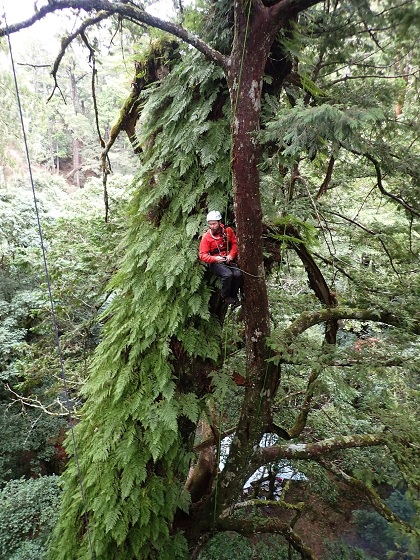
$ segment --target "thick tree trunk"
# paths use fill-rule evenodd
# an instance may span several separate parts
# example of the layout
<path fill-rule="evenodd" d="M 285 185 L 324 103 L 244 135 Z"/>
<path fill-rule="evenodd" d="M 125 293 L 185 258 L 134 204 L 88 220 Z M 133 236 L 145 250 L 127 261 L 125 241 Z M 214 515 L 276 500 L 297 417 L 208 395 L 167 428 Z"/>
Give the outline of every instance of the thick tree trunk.
<path fill-rule="evenodd" d="M 258 165 L 259 161 L 259 148 L 256 136 L 260 126 L 261 96 L 264 72 L 269 52 L 279 25 L 270 15 L 270 11 L 261 4 L 253 3 L 246 8 L 239 2 L 235 2 L 235 35 L 231 58 L 228 64 L 227 78 L 230 92 L 232 108 L 232 175 L 240 267 L 244 272 L 244 292 L 243 303 L 247 357 L 247 377 L 251 387 L 247 388 L 237 431 L 231 447 L 231 451 L 224 474 L 232 470 L 235 474 L 244 472 L 249 462 L 249 454 L 253 445 L 257 444 L 269 421 L 271 413 L 271 398 L 277 382 L 277 368 L 273 368 L 267 361 L 266 339 L 269 334 L 269 309 L 263 261 L 263 228 Z M 222 476 L 218 507 L 222 509 L 231 502 L 242 486 L 242 478 L 237 476 L 236 484 L 224 484 Z"/>
<path fill-rule="evenodd" d="M 260 126 L 261 95 L 264 71 L 269 51 L 275 35 L 275 27 L 264 10 L 257 10 L 252 6 L 250 17 L 242 11 L 242 4 L 238 2 L 235 6 L 237 31 L 227 78 L 231 97 L 232 111 L 232 173 L 240 265 L 244 272 L 244 302 L 248 376 L 254 382 L 265 368 L 266 352 L 265 338 L 269 332 L 269 312 L 263 260 L 263 245 L 262 240 L 263 230 L 259 172 L 257 166 L 259 162 L 259 147 L 255 136 Z"/>

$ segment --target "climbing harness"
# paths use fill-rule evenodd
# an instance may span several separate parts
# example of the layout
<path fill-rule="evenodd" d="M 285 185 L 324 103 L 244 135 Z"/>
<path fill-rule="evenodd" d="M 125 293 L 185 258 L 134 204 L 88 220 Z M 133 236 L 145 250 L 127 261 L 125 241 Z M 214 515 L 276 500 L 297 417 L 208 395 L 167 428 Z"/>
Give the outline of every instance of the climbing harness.
<path fill-rule="evenodd" d="M 229 265 L 225 263 L 220 263 L 223 264 L 228 268 L 232 269 L 234 268 L 247 275 L 256 278 L 263 278 L 263 275 L 254 275 L 246 271 L 245 271 L 238 266 L 229 266 Z M 222 232 L 223 240 L 226 240 L 226 252 L 229 253 L 229 243 L 228 236 L 227 236 L 225 228 L 222 228 Z M 210 255 L 212 255 L 219 254 L 221 257 L 221 248 L 223 251 L 223 247 L 220 245 L 218 243 L 216 249 L 211 252 Z M 217 243 L 219 238 L 214 236 L 210 229 L 210 234 L 211 236 Z"/>
<path fill-rule="evenodd" d="M 58 332 L 58 325 L 53 298 L 45 247 L 34 181 L 32 172 L 32 168 L 23 116 L 19 90 L 10 36 L 4 5 L 3 6 L 3 14 L 6 30 L 13 76 L 23 138 L 33 198 L 41 249 L 49 299 L 54 332 L 55 339 L 59 360 L 60 370 L 65 398 L 65 403 L 68 414 L 68 420 L 71 433 L 75 461 L 77 469 L 78 479 L 81 496 L 84 509 L 84 517 L 87 535 L 89 543 L 90 553 L 92 560 L 95 558 L 92 543 L 86 501 L 77 449 L 74 426 L 64 365 L 64 360 Z"/>
<path fill-rule="evenodd" d="M 210 251 L 210 255 L 214 255 L 218 253 L 221 257 L 221 250 L 224 250 L 223 245 L 226 241 L 226 250 L 227 254 L 229 252 L 228 237 L 226 233 L 226 229 L 223 227 L 221 227 L 222 233 L 222 238 L 219 236 L 216 237 L 210 229 L 209 230 L 211 237 L 215 240 L 217 244 L 216 249 L 211 252 Z M 219 246 L 219 240 L 221 240 L 221 244 Z"/>

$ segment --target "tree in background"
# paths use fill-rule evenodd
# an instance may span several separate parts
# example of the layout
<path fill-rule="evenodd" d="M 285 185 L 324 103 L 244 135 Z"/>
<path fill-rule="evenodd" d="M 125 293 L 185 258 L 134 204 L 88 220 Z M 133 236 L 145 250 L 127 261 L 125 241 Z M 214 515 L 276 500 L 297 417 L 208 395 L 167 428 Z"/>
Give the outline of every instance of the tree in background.
<path fill-rule="evenodd" d="M 357 8 L 346 2 L 335 3 L 289 2 L 207 5 L 203 11 L 219 35 L 211 37 L 201 21 L 189 34 L 182 26 L 157 20 L 133 3 L 94 1 L 87 3 L 51 1 L 36 17 L 67 6 L 100 10 L 169 31 L 201 51 L 207 60 L 186 50 L 163 82 L 143 93 L 140 139 L 141 166 L 125 241 L 126 255 L 110 287 L 115 293 L 90 377 L 83 392 L 86 402 L 76 433 L 87 503 L 73 499 L 78 485 L 76 463 L 69 464 L 62 516 L 57 528 L 53 558 L 89 557 L 89 543 L 99 558 L 182 558 L 189 548 L 196 555 L 201 541 L 213 531 L 233 529 L 244 534 L 279 532 L 306 558 L 314 557 L 295 529 L 297 518 L 285 521 L 243 516 L 237 502 L 244 482 L 259 466 L 275 461 L 305 461 L 352 486 L 389 520 L 409 532 L 414 530 L 383 504 L 374 486 L 381 479 L 415 489 L 415 388 L 413 332 L 419 329 L 412 313 L 414 278 L 413 230 L 415 165 L 405 168 L 407 153 L 389 150 L 388 138 L 401 128 L 399 120 L 389 118 L 389 102 L 398 99 L 388 87 L 378 110 L 376 95 L 383 65 L 373 54 L 384 55 L 384 29 L 410 24 L 412 2 L 395 8 L 381 2 L 381 9 Z M 219 207 L 236 218 L 241 267 L 246 273 L 241 315 L 228 315 L 196 261 L 196 247 L 206 209 Z M 235 434 L 223 472 L 218 474 L 214 453 L 203 450 L 187 480 L 197 423 L 206 411 L 213 434 L 200 448 L 217 444 L 227 423 Z M 240 371 L 245 381 L 238 409 L 225 410 L 230 375 Z M 388 363 L 369 329 L 376 323 L 387 347 L 396 351 Z M 355 267 L 354 250 L 364 239 L 374 254 Z M 349 347 L 338 343 L 338 320 L 357 338 Z M 300 260 L 306 272 L 313 299 L 301 278 L 290 279 Z M 368 214 L 366 201 L 380 209 L 386 221 L 375 223 Z M 264 432 L 277 435 L 278 443 L 267 447 L 258 445 Z M 346 96 L 347 84 L 358 77 L 365 87 Z M 406 80 L 394 92 L 409 100 Z M 89 532 L 82 531 L 85 506 L 90 519 Z M 408 214 L 396 222 L 394 203 Z M 218 420 L 211 414 L 210 395 L 219 411 Z M 373 465 L 375 474 L 366 486 L 362 481 Z M 287 256 L 285 247 L 292 248 L 299 260 Z M 317 236 L 321 249 L 318 257 L 314 250 Z M 314 327 L 325 322 L 325 335 Z M 308 54 L 317 47 L 318 60 Z M 373 79 L 367 73 L 373 59 Z M 290 282 L 293 289 L 278 292 Z M 378 287 L 378 276 L 387 275 Z M 397 412 L 404 402 L 404 416 Z"/>
<path fill-rule="evenodd" d="M 97 144 L 98 130 L 105 135 L 127 93 L 132 75 L 124 66 L 124 57 L 129 58 L 133 55 L 127 47 L 123 56 L 119 51 L 121 47 L 112 40 L 115 30 L 112 26 L 103 24 L 92 37 L 92 42 L 101 46 L 110 55 L 98 69 L 93 55 L 87 60 L 84 56 L 84 42 L 76 40 L 67 46 L 66 55 L 57 66 L 54 76 L 55 80 L 51 77 L 51 69 L 60 43 L 33 38 L 24 45 L 18 44 L 14 50 L 15 62 L 21 95 L 21 100 L 32 164 L 64 176 L 70 185 L 83 186 L 89 177 L 100 176 L 101 170 Z M 20 130 L 20 123 L 8 53 L 4 50 L 0 53 L 2 65 L 1 73 L 4 110 L 1 122 L 2 130 L 2 149 L 0 164 L 7 177 L 19 170 L 24 164 L 25 158 Z M 125 173 L 135 161 L 135 155 L 125 149 L 122 138 L 114 147 L 113 172 Z M 100 105 L 100 113 L 95 116 L 94 107 L 90 101 L 93 92 Z M 110 44 L 104 45 L 107 38 Z"/>

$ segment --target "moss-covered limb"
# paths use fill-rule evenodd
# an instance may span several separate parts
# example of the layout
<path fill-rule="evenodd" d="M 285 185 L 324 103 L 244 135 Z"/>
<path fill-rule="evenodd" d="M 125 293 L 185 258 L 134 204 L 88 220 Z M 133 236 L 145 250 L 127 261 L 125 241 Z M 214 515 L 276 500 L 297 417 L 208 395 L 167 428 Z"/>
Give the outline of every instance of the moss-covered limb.
<path fill-rule="evenodd" d="M 218 522 L 218 528 L 222 530 L 226 530 L 234 531 L 245 536 L 250 536 L 259 533 L 263 533 L 280 534 L 287 540 L 296 551 L 300 553 L 303 560 L 317 560 L 312 550 L 306 545 L 298 534 L 292 529 L 288 523 L 284 523 L 274 519 L 245 519 L 223 518 Z"/>
<path fill-rule="evenodd" d="M 151 84 L 161 80 L 169 73 L 171 63 L 179 58 L 178 49 L 179 45 L 177 41 L 165 38 L 162 38 L 151 43 L 150 47 L 144 55 L 142 60 L 135 63 L 135 75 L 132 82 L 132 90 L 122 106 L 117 120 L 111 128 L 108 140 L 101 155 L 102 165 L 103 170 L 107 171 L 107 158 L 110 150 L 121 132 L 125 131 L 133 147 L 134 152 L 139 155 L 142 151 L 138 143 L 135 132 L 135 128 L 141 112 L 140 102 L 139 101 L 140 95 L 144 88 Z"/>
<path fill-rule="evenodd" d="M 139 154 L 141 151 L 136 141 L 135 132 L 135 125 L 140 115 L 138 104 L 138 95 L 139 93 L 133 81 L 133 85 L 131 93 L 125 101 L 120 111 L 119 117 L 112 127 L 106 144 L 101 154 L 101 163 L 104 174 L 108 174 L 108 155 L 120 132 L 124 130 L 126 131 L 132 145 L 135 153 Z"/>
<path fill-rule="evenodd" d="M 358 435 L 338 436 L 313 443 L 306 443 L 277 445 L 258 449 L 255 453 L 252 461 L 251 468 L 255 470 L 261 466 L 277 460 L 286 459 L 316 459 L 334 451 L 362 447 L 371 447 L 385 444 L 385 437 L 383 433 Z"/>
<path fill-rule="evenodd" d="M 320 465 L 350 486 L 362 493 L 367 498 L 369 502 L 376 511 L 389 522 L 398 524 L 403 531 L 407 533 L 414 533 L 418 534 L 418 530 L 417 530 L 394 513 L 384 502 L 373 488 L 365 484 L 361 481 L 353 477 L 342 470 L 332 463 L 328 463 L 325 461 L 319 461 Z"/>
<path fill-rule="evenodd" d="M 397 316 L 392 313 L 385 311 L 365 309 L 356 309 L 341 307 L 336 307 L 314 312 L 306 312 L 301 314 L 292 324 L 276 337 L 281 344 L 283 352 L 294 341 L 297 336 L 313 326 L 326 321 L 344 319 L 353 319 L 357 320 L 379 322 L 404 329 L 415 334 L 420 334 L 420 324 L 417 322 L 411 324 L 405 323 L 403 318 Z"/>
<path fill-rule="evenodd" d="M 335 451 L 359 447 L 371 447 L 385 444 L 385 436 L 381 433 L 376 434 L 369 434 L 346 436 L 338 436 L 313 443 L 308 443 L 277 445 L 268 447 L 260 448 L 253 452 L 252 456 L 244 451 L 239 447 L 237 454 L 241 453 L 246 454 L 247 464 L 245 468 L 240 461 L 235 462 L 236 456 L 235 454 L 229 473 L 234 473 L 234 477 L 225 474 L 226 466 L 221 481 L 221 489 L 228 478 L 229 482 L 229 490 L 224 497 L 224 502 L 225 506 L 220 508 L 220 511 L 224 511 L 230 507 L 234 502 L 234 497 L 242 486 L 244 480 L 260 467 L 278 460 L 287 459 L 305 459 L 316 460 L 327 454 Z M 233 494 L 232 487 L 236 488 Z M 238 476 L 241 472 L 243 476 Z"/>
<path fill-rule="evenodd" d="M 274 506 L 289 510 L 301 512 L 305 509 L 306 505 L 304 502 L 299 502 L 295 504 L 289 503 L 283 500 L 266 500 L 252 499 L 241 502 L 237 502 L 230 508 L 228 508 L 221 513 L 221 517 L 228 517 L 234 511 L 252 506 L 259 507 Z"/>

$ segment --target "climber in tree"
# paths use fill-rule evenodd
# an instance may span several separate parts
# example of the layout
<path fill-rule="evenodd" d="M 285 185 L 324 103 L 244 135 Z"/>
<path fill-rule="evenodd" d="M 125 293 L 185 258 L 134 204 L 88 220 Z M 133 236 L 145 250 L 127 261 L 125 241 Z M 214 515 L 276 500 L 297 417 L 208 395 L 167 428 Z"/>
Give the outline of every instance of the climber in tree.
<path fill-rule="evenodd" d="M 210 211 L 207 215 L 207 221 L 209 228 L 202 238 L 199 247 L 199 257 L 201 261 L 207 264 L 211 272 L 222 279 L 221 295 L 226 303 L 235 306 L 239 305 L 238 292 L 242 285 L 242 274 L 235 261 L 237 254 L 237 240 L 232 228 L 224 226 L 221 222 L 222 217 L 219 211 Z"/>

